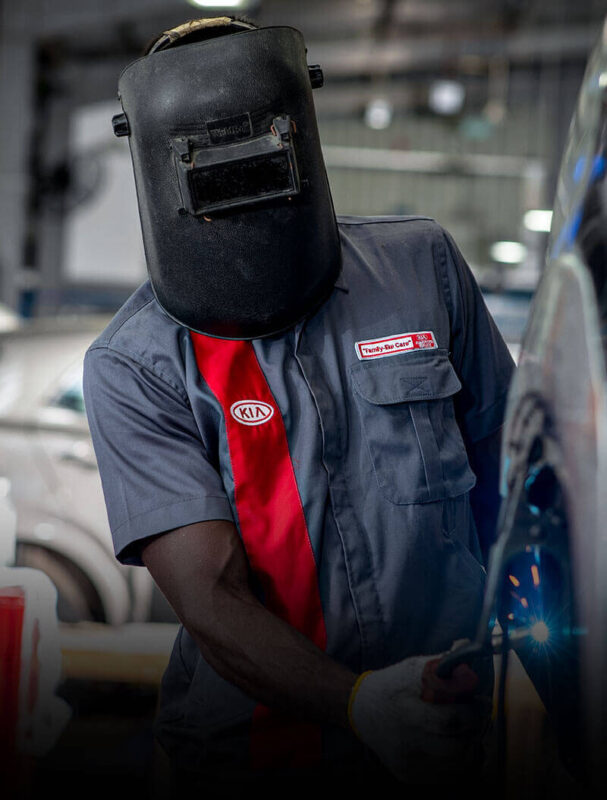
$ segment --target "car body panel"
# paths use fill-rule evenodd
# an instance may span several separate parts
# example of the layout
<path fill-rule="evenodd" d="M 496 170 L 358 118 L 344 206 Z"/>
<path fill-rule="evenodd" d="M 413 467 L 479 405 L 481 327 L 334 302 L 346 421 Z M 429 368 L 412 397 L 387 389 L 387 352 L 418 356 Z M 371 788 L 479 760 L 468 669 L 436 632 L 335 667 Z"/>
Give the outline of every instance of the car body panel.
<path fill-rule="evenodd" d="M 484 608 L 476 643 L 485 642 L 496 619 L 507 628 L 523 620 L 510 601 L 532 607 L 527 596 L 521 597 L 522 580 L 512 565 L 531 559 L 538 601 L 533 610 L 549 622 L 550 635 L 542 644 L 525 637 L 517 650 L 554 723 L 563 759 L 589 796 L 595 796 L 603 784 L 604 761 L 607 756 L 607 528 L 607 379 L 605 342 L 607 337 L 607 50 L 607 21 L 587 65 L 560 172 L 545 268 L 533 301 L 516 371 L 510 388 L 502 446 L 502 505 L 497 542 L 491 551 Z M 554 593 L 539 571 L 548 558 L 552 564 L 551 581 L 560 582 L 560 590 Z M 539 620 L 528 612 L 524 626 Z"/>

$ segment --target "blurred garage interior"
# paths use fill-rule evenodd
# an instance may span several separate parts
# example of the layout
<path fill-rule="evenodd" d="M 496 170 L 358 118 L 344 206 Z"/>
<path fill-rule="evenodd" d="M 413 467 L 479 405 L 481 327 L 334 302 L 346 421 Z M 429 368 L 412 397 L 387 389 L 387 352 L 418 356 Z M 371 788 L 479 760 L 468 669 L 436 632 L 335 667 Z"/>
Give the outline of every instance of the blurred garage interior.
<path fill-rule="evenodd" d="M 177 619 L 144 570 L 120 565 L 115 561 L 82 399 L 81 358 L 87 346 L 146 275 L 127 139 L 114 138 L 110 118 L 120 110 L 116 95 L 117 77 L 154 35 L 191 17 L 241 13 L 261 25 L 291 25 L 303 31 L 310 64 L 322 65 L 325 85 L 314 94 L 336 213 L 362 215 L 423 214 L 434 218 L 453 235 L 479 281 L 488 305 L 516 360 L 545 257 L 559 167 L 588 57 L 602 30 L 605 0 L 227 0 L 223 3 L 197 0 L 0 0 L 0 105 L 4 109 L 0 141 L 0 497 L 4 564 L 28 566 L 46 573 L 57 588 L 64 674 L 59 690 L 72 707 L 72 718 L 59 742 L 39 768 L 34 786 L 67 786 L 74 759 L 102 794 L 118 777 L 124 786 L 161 792 L 162 776 L 149 766 L 155 752 L 150 733 L 159 680 L 172 643 Z M 554 746 L 539 702 L 514 665 L 512 680 L 520 680 L 519 707 L 512 710 L 513 786 L 525 781 L 535 797 L 565 797 L 570 785 L 556 763 L 552 774 L 534 772 L 529 749 Z"/>

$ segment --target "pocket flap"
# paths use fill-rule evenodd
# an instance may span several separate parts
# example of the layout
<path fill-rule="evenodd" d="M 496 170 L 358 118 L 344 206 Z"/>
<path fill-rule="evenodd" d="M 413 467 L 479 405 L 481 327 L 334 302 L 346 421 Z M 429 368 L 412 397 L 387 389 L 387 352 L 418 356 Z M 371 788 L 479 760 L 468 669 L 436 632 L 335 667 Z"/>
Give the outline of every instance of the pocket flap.
<path fill-rule="evenodd" d="M 357 393 L 370 403 L 380 405 L 404 402 L 439 399 L 451 396 L 461 389 L 461 384 L 445 350 L 434 350 L 430 352 L 420 352 L 352 365 L 351 372 L 354 387 Z"/>

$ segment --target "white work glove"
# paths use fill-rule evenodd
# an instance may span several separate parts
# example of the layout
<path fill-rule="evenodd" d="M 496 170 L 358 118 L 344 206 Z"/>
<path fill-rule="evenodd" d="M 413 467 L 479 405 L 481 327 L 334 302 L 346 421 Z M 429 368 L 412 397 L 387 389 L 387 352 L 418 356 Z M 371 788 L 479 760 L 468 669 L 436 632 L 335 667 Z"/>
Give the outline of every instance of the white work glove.
<path fill-rule="evenodd" d="M 479 679 L 466 664 L 458 666 L 449 680 L 441 680 L 432 675 L 432 665 L 441 655 L 411 657 L 389 667 L 361 674 L 352 691 L 349 706 L 349 721 L 356 735 L 372 750 L 395 777 L 410 785 L 436 785 L 470 777 L 474 771 L 480 771 L 483 752 L 482 741 L 490 722 L 491 702 L 489 698 L 472 696 Z"/>

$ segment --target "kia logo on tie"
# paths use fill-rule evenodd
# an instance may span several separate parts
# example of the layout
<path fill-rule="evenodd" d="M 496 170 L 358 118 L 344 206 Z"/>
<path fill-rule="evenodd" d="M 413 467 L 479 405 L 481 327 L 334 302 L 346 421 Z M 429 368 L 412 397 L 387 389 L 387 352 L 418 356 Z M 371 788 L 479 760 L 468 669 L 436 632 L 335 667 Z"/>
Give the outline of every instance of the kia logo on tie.
<path fill-rule="evenodd" d="M 252 426 L 260 425 L 270 420 L 274 413 L 274 408 L 267 403 L 255 400 L 242 400 L 233 404 L 230 408 L 230 412 L 233 418 L 240 423 L 245 425 Z"/>

